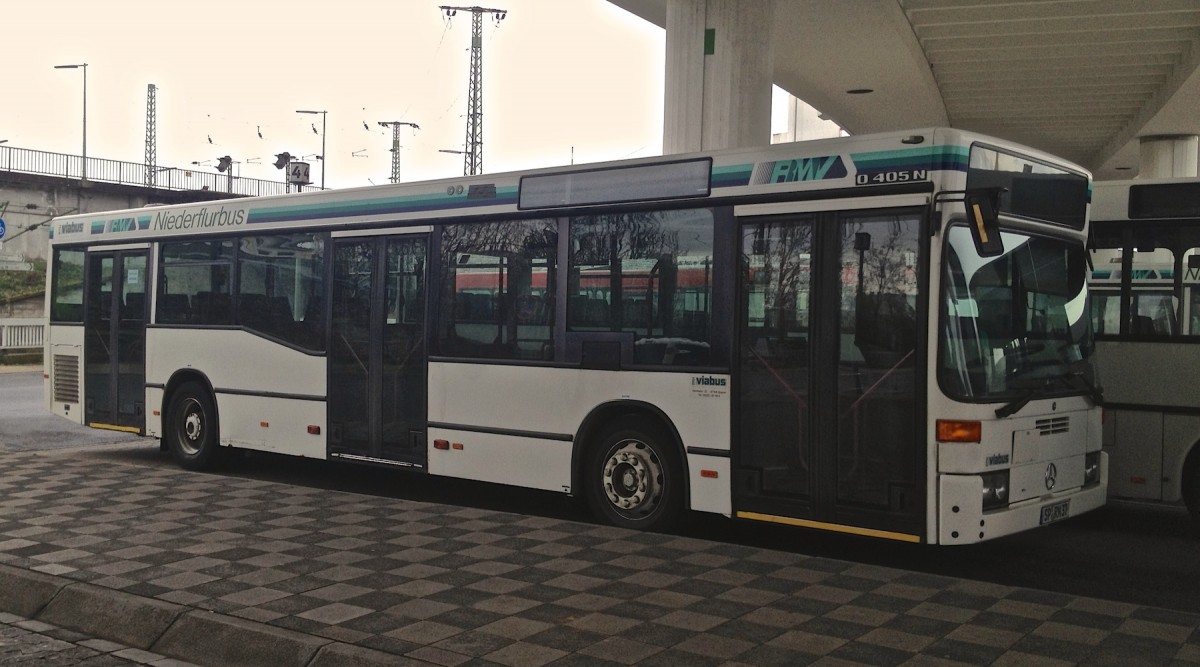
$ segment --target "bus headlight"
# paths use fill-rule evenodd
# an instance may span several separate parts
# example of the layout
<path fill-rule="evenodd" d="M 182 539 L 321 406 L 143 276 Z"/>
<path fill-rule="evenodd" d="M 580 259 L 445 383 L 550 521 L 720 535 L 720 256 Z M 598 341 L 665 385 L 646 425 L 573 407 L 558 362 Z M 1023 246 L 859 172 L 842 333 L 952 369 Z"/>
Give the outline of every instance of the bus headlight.
<path fill-rule="evenodd" d="M 983 483 L 982 498 L 984 511 L 1007 505 L 1009 493 L 1009 471 L 1000 471 L 981 475 Z"/>
<path fill-rule="evenodd" d="M 1085 458 L 1084 485 L 1090 485 L 1100 482 L 1100 461 L 1101 453 L 1097 451 L 1086 454 Z"/>

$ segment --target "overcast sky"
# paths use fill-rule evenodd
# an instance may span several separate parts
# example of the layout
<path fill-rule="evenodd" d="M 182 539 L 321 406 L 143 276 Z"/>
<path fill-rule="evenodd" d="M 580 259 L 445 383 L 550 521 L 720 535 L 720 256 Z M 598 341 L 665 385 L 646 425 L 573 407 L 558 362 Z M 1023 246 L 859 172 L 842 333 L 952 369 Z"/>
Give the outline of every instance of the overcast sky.
<path fill-rule="evenodd" d="M 157 85 L 157 165 L 179 167 L 231 155 L 241 176 L 282 181 L 272 163 L 279 152 L 313 156 L 322 151 L 321 115 L 297 115 L 299 109 L 326 110 L 327 188 L 387 183 L 391 172 L 391 132 L 378 121 L 405 121 L 421 127 L 401 129 L 401 180 L 406 181 L 462 175 L 462 156 L 438 151 L 464 149 L 472 15 L 466 11 L 447 19 L 436 0 L 106 0 L 5 0 L 2 14 L 5 56 L 0 61 L 0 136 L 10 146 L 78 155 L 82 145 L 82 71 L 53 69 L 55 65 L 87 63 L 87 156 L 142 163 L 145 155 L 147 84 Z M 661 154 L 665 32 L 603 0 L 498 0 L 481 6 L 507 10 L 507 17 L 498 23 L 483 15 L 483 159 L 485 172 L 567 164 L 587 162 Z M 313 182 L 321 181 L 320 163 L 311 157 Z"/>

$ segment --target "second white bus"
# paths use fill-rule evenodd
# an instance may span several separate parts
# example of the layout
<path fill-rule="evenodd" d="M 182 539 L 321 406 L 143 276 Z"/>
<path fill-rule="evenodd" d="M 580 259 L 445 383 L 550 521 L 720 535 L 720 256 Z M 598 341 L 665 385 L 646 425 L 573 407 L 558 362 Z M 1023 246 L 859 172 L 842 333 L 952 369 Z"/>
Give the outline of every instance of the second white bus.
<path fill-rule="evenodd" d="M 1112 463 L 1111 497 L 1177 503 L 1183 500 L 1200 528 L 1200 392 L 1195 383 L 1200 369 L 1200 178 L 1099 182 L 1095 184 L 1093 226 L 1092 309 L 1100 376 L 1105 388 L 1104 445 Z"/>

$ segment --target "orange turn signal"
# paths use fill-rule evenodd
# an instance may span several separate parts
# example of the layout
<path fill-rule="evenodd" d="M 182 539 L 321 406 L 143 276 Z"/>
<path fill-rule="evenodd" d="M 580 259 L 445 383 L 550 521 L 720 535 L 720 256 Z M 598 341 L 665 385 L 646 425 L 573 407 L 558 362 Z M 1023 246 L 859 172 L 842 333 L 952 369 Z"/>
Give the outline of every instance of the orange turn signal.
<path fill-rule="evenodd" d="M 936 421 L 936 437 L 939 442 L 981 443 L 981 422 L 975 421 L 940 420 Z"/>

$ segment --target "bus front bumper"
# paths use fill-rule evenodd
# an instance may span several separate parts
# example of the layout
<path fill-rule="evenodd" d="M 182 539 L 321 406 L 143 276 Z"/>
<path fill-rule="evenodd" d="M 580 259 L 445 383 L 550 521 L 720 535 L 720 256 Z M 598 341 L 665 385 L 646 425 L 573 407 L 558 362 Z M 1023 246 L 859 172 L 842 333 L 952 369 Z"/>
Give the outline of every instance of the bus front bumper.
<path fill-rule="evenodd" d="M 1071 488 L 1013 504 L 1001 509 L 983 512 L 981 499 L 983 491 L 982 480 L 978 475 L 939 474 L 938 543 L 947 545 L 976 543 L 1017 533 L 1080 515 L 1103 506 L 1106 502 L 1108 482 L 1108 462 L 1106 453 L 1102 453 L 1100 463 L 1100 481 L 1087 486 Z"/>

